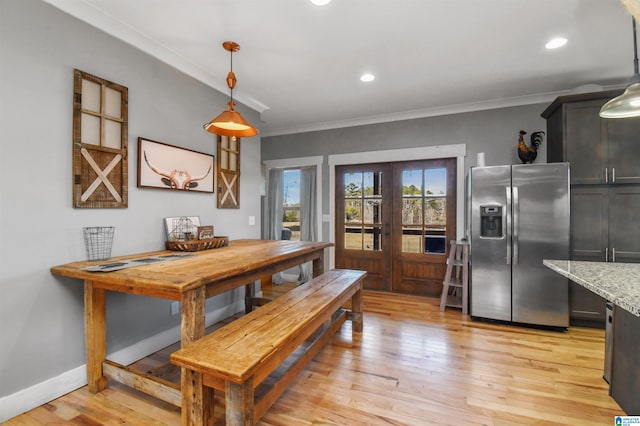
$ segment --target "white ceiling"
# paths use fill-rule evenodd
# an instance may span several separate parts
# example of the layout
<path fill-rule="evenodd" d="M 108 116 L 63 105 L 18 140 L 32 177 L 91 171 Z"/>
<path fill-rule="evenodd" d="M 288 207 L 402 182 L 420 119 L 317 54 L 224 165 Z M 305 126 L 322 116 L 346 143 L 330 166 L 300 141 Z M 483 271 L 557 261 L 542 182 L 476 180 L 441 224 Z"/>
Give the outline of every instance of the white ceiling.
<path fill-rule="evenodd" d="M 229 69 L 229 53 L 220 46 L 225 39 L 238 42 L 242 47 L 234 57 L 234 69 L 238 82 L 234 95 L 236 100 L 260 112 L 262 121 L 255 124 L 264 136 L 323 129 L 511 105 L 550 101 L 558 95 L 572 91 L 622 85 L 633 75 L 633 46 L 631 16 L 618 0 L 333 0 L 328 6 L 318 7 L 305 0 L 44 0 L 55 6 L 147 52 L 228 95 L 225 79 Z M 547 40 L 558 34 L 569 39 L 568 45 L 550 52 L 543 47 Z M 365 72 L 375 73 L 375 81 L 367 84 L 360 82 L 358 77 Z"/>

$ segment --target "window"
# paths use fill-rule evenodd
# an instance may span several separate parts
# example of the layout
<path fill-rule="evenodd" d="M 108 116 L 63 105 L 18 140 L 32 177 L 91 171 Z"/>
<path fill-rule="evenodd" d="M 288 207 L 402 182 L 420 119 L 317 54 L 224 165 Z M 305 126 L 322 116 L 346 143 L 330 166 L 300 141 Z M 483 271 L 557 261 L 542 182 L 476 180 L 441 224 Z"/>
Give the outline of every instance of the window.
<path fill-rule="evenodd" d="M 300 241 L 300 169 L 290 169 L 288 170 L 283 170 L 283 217 L 282 219 L 283 239 L 287 239 Z"/>

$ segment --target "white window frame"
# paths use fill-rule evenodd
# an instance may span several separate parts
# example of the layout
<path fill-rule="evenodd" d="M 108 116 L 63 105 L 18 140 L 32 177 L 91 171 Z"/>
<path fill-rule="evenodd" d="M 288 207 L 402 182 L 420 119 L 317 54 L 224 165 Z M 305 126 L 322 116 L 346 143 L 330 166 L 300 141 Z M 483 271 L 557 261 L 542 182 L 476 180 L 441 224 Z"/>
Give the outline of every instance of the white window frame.
<path fill-rule="evenodd" d="M 268 188 L 268 178 L 270 169 L 284 169 L 282 170 L 314 166 L 316 167 L 316 202 L 317 232 L 318 240 L 322 240 L 323 231 L 322 224 L 322 170 L 324 162 L 324 156 L 312 156 L 310 157 L 304 157 L 281 159 L 263 161 L 265 168 L 265 173 L 267 181 L 266 184 Z"/>

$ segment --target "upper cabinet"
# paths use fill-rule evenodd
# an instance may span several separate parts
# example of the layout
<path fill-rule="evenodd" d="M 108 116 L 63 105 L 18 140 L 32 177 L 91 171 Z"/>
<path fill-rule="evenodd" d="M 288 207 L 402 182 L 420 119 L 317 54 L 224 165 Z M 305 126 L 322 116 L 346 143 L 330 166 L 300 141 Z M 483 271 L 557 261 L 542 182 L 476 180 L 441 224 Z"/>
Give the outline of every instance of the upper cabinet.
<path fill-rule="evenodd" d="M 571 162 L 571 184 L 611 184 L 640 183 L 640 118 L 614 119 L 600 119 L 599 114 L 600 107 L 612 98 L 620 94 L 620 90 L 558 97 L 541 115 L 547 120 L 548 149 L 547 147 L 548 162 Z"/>

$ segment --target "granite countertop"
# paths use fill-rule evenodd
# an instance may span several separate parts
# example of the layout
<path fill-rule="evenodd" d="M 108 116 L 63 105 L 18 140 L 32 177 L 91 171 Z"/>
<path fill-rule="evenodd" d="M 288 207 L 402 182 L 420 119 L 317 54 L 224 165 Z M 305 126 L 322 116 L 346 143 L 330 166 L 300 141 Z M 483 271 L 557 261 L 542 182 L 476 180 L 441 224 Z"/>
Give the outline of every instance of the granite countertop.
<path fill-rule="evenodd" d="M 640 317 L 640 263 L 589 262 L 585 261 L 550 260 L 544 259 L 543 264 L 553 270 L 629 312 L 636 316 Z"/>

